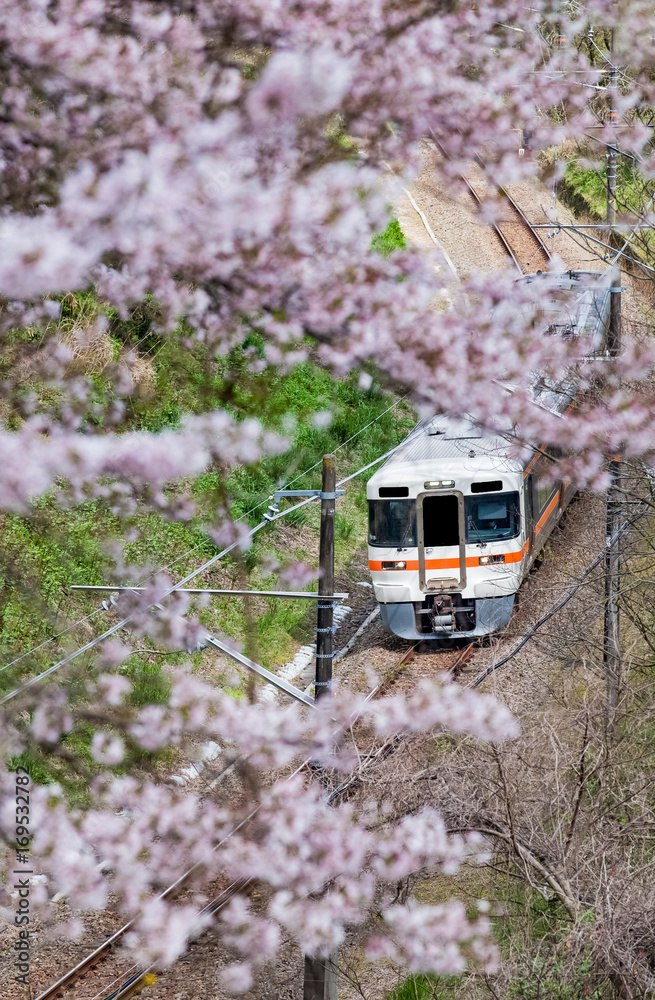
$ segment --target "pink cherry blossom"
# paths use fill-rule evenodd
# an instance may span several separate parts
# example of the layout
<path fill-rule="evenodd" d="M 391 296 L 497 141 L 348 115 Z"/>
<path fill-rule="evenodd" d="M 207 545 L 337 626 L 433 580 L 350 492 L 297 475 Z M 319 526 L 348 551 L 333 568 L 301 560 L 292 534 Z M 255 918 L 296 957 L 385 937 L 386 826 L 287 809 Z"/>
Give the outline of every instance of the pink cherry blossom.
<path fill-rule="evenodd" d="M 371 248 L 371 237 L 388 224 L 390 169 L 404 186 L 413 182 L 423 145 L 435 138 L 448 155 L 434 164 L 440 188 L 456 193 L 474 152 L 483 150 L 490 190 L 537 175 L 539 149 L 577 137 L 598 118 L 598 68 L 572 43 L 550 48 L 541 29 L 559 17 L 545 1 L 439 6 L 346 0 L 199 0 L 163 5 L 144 0 L 120 7 L 105 0 L 0 0 L 3 83 L 0 123 L 0 330 L 14 341 L 36 329 L 29 359 L 46 393 L 26 392 L 17 367 L 0 385 L 11 418 L 0 423 L 0 509 L 32 518 L 35 500 L 50 491 L 60 504 L 96 499 L 123 520 L 142 508 L 182 522 L 196 514 L 190 490 L 171 498 L 170 483 L 186 484 L 209 469 L 224 480 L 230 469 L 282 452 L 288 443 L 253 419 L 241 420 L 220 406 L 158 433 L 124 431 L 125 412 L 135 388 L 129 353 L 106 372 L 110 402 L 99 408 L 93 380 L 76 374 L 56 329 L 63 294 L 91 289 L 102 315 L 91 332 L 101 336 L 109 309 L 125 319 L 148 297 L 157 307 L 151 332 L 220 359 L 256 330 L 263 346 L 242 355 L 254 377 L 274 364 L 282 374 L 310 356 L 340 376 L 356 371 L 365 390 L 371 368 L 408 391 L 420 414 L 465 415 L 489 431 L 506 434 L 511 455 L 526 456 L 537 441 L 558 445 L 565 455 L 556 471 L 577 484 L 605 488 L 607 454 L 655 459 L 655 392 L 643 375 L 655 365 L 652 343 L 629 340 L 615 361 L 590 362 L 587 339 L 546 336 L 548 295 L 506 270 L 455 280 L 440 252 L 410 248 L 384 259 Z M 373 918 L 393 881 L 432 866 L 451 873 L 467 856 L 482 857 L 483 843 L 449 835 L 433 809 L 393 821 L 375 807 L 329 806 L 326 788 L 308 778 L 308 761 L 341 775 L 353 765 L 351 730 L 358 722 L 382 738 L 428 731 L 491 741 L 520 738 L 506 707 L 453 684 L 420 683 L 410 695 L 367 699 L 338 689 L 313 710 L 233 697 L 185 667 L 170 672 L 170 696 L 163 704 L 131 705 L 131 682 L 117 672 L 131 648 L 114 640 L 83 665 L 88 700 L 67 699 L 66 682 L 30 688 L 4 707 L 0 738 L 5 762 L 37 742 L 49 753 L 77 724 L 97 725 L 90 749 L 97 766 L 84 807 L 70 805 L 59 787 L 32 784 L 32 855 L 43 876 L 33 903 L 47 917 L 62 894 L 79 909 L 103 908 L 110 895 L 124 916 L 135 916 L 131 942 L 140 962 L 172 963 L 210 918 L 161 892 L 190 869 L 198 887 L 216 875 L 261 879 L 271 899 L 257 914 L 238 896 L 215 922 L 216 933 L 236 957 L 222 972 L 222 982 L 235 992 L 251 989 L 254 968 L 289 934 L 309 954 L 329 954 L 356 930 L 373 958 L 393 960 L 411 971 L 461 972 L 469 956 L 488 971 L 495 960 L 485 916 L 469 921 L 460 903 L 385 905 L 375 927 Z M 567 39 L 614 27 L 614 58 L 627 68 L 616 97 L 622 147 L 633 152 L 646 179 L 655 174 L 655 154 L 637 113 L 654 102 L 652 10 L 641 0 L 624 0 L 619 18 L 610 0 L 567 9 Z M 133 635 L 147 635 L 170 650 L 194 649 L 205 632 L 188 614 L 188 600 L 163 575 L 118 600 Z M 173 748 L 181 757 L 207 742 L 220 746 L 231 775 L 245 776 L 241 796 L 224 795 L 219 773 L 211 794 L 155 769 L 116 776 L 110 769 L 130 755 Z M 573 378 L 580 404 L 565 415 L 535 404 L 535 373 L 556 387 Z M 248 548 L 251 530 L 218 507 L 206 530 L 217 544 Z M 5 764 L 0 770 L 0 827 L 6 844 L 15 836 L 15 781 Z M 532 156 L 518 157 L 515 129 L 535 127 Z M 137 578 L 123 553 L 113 553 L 122 583 Z M 309 570 L 285 570 L 288 586 L 306 586 Z M 499 212 L 493 196 L 483 211 L 487 222 Z"/>
<path fill-rule="evenodd" d="M 96 761 L 102 764 L 113 765 L 120 763 L 123 759 L 124 755 L 124 745 L 121 739 L 108 733 L 99 732 L 95 733 L 92 740 L 91 749 L 92 755 Z"/>

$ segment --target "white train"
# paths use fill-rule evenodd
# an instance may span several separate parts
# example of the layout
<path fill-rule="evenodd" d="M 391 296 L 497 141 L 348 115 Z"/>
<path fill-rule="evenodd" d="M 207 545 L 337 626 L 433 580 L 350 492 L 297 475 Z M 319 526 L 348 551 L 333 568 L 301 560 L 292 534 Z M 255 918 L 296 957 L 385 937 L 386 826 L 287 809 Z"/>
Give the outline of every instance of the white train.
<path fill-rule="evenodd" d="M 404 639 L 473 638 L 491 633 L 507 625 L 519 587 L 576 490 L 571 483 L 553 482 L 547 474 L 553 466 L 540 445 L 525 464 L 509 458 L 508 440 L 500 436 L 487 436 L 470 422 L 439 416 L 420 422 L 404 443 L 368 481 L 369 521 L 369 568 L 384 627 Z M 610 286 L 617 273 L 571 272 L 556 276 L 530 276 L 522 281 L 545 281 L 553 291 L 554 321 L 548 332 L 568 336 L 586 336 L 590 351 L 599 352 L 605 343 L 609 319 Z M 557 393 L 543 386 L 535 387 L 535 403 L 562 411 L 575 405 L 576 385 L 573 377 L 567 387 L 557 386 Z M 556 289 L 570 293 L 563 316 Z"/>

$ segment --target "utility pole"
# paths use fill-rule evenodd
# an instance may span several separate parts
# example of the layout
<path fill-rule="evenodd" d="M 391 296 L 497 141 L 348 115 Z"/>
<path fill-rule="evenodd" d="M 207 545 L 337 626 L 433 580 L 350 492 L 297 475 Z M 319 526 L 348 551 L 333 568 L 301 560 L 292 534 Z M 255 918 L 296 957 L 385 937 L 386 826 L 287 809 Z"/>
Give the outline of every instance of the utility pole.
<path fill-rule="evenodd" d="M 610 483 L 607 494 L 606 521 L 604 641 L 604 663 L 606 675 L 608 728 L 612 729 L 617 705 L 620 675 L 620 629 L 619 606 L 620 572 L 620 551 L 617 537 L 620 526 L 620 461 L 613 458 L 610 462 Z"/>
<path fill-rule="evenodd" d="M 610 483 L 607 491 L 606 510 L 605 589 L 603 648 L 603 658 L 606 677 L 607 727 L 609 732 L 613 727 L 618 699 L 620 675 L 620 629 L 619 606 L 620 578 L 620 551 L 618 538 L 621 510 L 621 471 L 620 456 L 611 456 L 609 464 Z M 612 235 L 616 222 L 616 197 L 618 162 L 618 150 L 616 146 L 616 115 L 617 70 L 614 60 L 614 28 L 610 36 L 610 77 L 608 89 L 609 109 L 609 124 L 613 131 L 608 137 L 610 141 L 607 152 L 607 200 L 606 219 Z M 621 348 L 621 286 L 619 265 L 618 275 L 613 275 L 610 296 L 610 320 L 607 343 L 608 354 L 612 357 L 619 356 Z"/>
<path fill-rule="evenodd" d="M 319 578 L 318 593 L 331 598 L 334 592 L 334 559 L 336 480 L 336 460 L 333 454 L 323 455 L 322 476 L 319 568 Z M 315 697 L 318 698 L 330 691 L 332 678 L 333 640 L 333 613 L 334 605 L 332 600 L 318 601 L 317 608 L 317 632 L 315 678 Z"/>
<path fill-rule="evenodd" d="M 323 455 L 319 565 L 319 595 L 331 598 L 317 603 L 317 630 L 315 680 L 315 696 L 317 700 L 330 692 L 332 679 L 333 635 L 334 555 L 334 530 L 336 487 L 336 463 L 334 454 Z M 336 953 L 327 957 L 315 957 L 305 956 L 303 994 L 303 1000 L 337 1000 L 338 955 Z"/>
<path fill-rule="evenodd" d="M 607 160 L 607 198 L 606 221 L 612 228 L 616 222 L 616 195 L 618 164 L 618 150 L 616 144 L 616 128 L 617 122 L 616 96 L 618 85 L 618 70 L 613 60 L 614 54 L 614 28 L 610 33 L 610 45 L 609 52 L 610 62 L 609 79 L 607 91 L 609 105 L 608 114 L 608 124 L 612 130 L 606 156 Z"/>

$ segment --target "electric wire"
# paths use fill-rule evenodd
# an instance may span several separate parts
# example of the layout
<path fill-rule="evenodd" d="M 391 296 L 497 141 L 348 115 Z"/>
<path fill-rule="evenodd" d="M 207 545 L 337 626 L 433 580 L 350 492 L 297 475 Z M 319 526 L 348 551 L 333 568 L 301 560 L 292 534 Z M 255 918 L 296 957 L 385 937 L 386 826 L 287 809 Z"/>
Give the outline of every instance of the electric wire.
<path fill-rule="evenodd" d="M 410 390 L 374 418 L 335 448 L 332 450 L 335 454 L 341 450 L 357 437 L 403 401 L 410 395 Z M 306 475 L 323 464 L 321 459 L 279 489 L 284 490 L 288 489 Z M 239 518 L 236 523 L 266 504 L 270 497 L 268 497 Z"/>
<path fill-rule="evenodd" d="M 638 222 L 633 229 L 627 238 L 622 247 L 616 254 L 611 264 L 614 264 L 622 256 L 624 256 L 624 252 L 626 248 L 635 235 L 641 222 Z M 655 192 L 651 197 L 644 211 L 643 215 L 647 214 L 655 200 Z M 641 265 L 647 267 L 649 265 Z M 651 267 L 649 270 L 653 270 Z"/>
<path fill-rule="evenodd" d="M 655 269 L 642 261 L 625 253 L 624 251 L 628 241 L 626 241 L 622 250 L 618 251 L 616 255 L 608 265 L 609 268 L 618 260 L 620 256 L 650 272 L 655 274 Z M 568 234 L 573 231 L 583 238 L 599 245 L 614 253 L 615 248 L 604 242 L 575 227 L 572 227 L 566 230 Z M 609 255 L 600 255 L 596 250 L 596 255 L 606 260 Z M 557 223 L 553 223 L 553 227 L 556 236 L 558 230 Z M 633 237 L 638 230 L 639 223 L 631 234 Z M 589 252 L 589 247 L 580 247 L 588 252 Z"/>
<path fill-rule="evenodd" d="M 515 647 L 505 657 L 488 667 L 473 681 L 467 686 L 474 690 L 490 675 L 507 664 L 526 644 L 537 632 L 540 628 L 572 599 L 593 571 L 604 561 L 607 549 L 612 547 L 617 543 L 627 530 L 646 514 L 650 508 L 650 502 L 646 500 L 644 509 L 622 525 L 613 538 L 610 538 L 598 555 L 588 566 L 576 582 L 548 611 L 543 614 Z"/>
<path fill-rule="evenodd" d="M 3 696 L 0 700 L 1 706 L 30 688 L 125 627 L 134 617 L 130 614 L 82 646 L 34 677 L 24 682 Z M 240 541 L 234 541 L 178 582 L 167 588 L 148 605 L 149 609 L 159 605 L 162 601 L 220 560 L 239 545 Z M 283 511 L 272 513 L 247 533 L 252 537 L 268 524 L 286 516 L 318 498 L 311 495 Z M 338 482 L 338 488 L 383 461 L 404 445 L 404 441 Z"/>
<path fill-rule="evenodd" d="M 24 658 L 37 651 L 56 639 L 75 628 L 79 625 L 95 616 L 106 609 L 102 607 L 97 609 L 61 631 L 55 635 L 50 637 L 31 649 L 27 651 L 8 663 L 0 667 L 0 672 L 6 670 L 17 663 Z"/>
<path fill-rule="evenodd" d="M 599 555 L 587 568 L 574 587 L 541 618 L 513 651 L 497 663 L 488 668 L 471 686 L 475 688 L 490 674 L 504 665 L 519 652 L 525 644 L 547 620 L 567 603 L 579 589 L 588 576 L 599 564 L 603 559 L 606 552 L 604 548 Z M 32 679 L 1 700 L 0 704 L 4 703 L 20 691 L 24 690 L 100 642 L 129 622 L 132 616 L 129 616 L 53 666 L 37 677 Z M 234 542 L 208 560 L 200 567 L 188 575 L 181 581 L 168 589 L 160 596 L 159 601 L 168 596 L 221 559 L 239 544 Z M 100 613 L 104 609 L 100 608 L 0 668 L 3 671 L 72 629 Z M 408 392 L 336 448 L 335 452 L 340 451 L 383 416 L 409 396 Z M 310 497 L 288 509 L 262 521 L 248 533 L 253 535 L 270 522 L 285 516 L 317 498 Z M 340 481 L 337 485 L 341 486 L 355 478 L 395 452 L 404 442 Z M 210 542 L 210 539 L 206 539 L 169 563 L 160 572 L 169 568 Z M 305 470 L 282 488 L 288 488 L 322 464 L 320 460 Z M 237 518 L 236 524 L 264 505 L 268 501 L 264 500 Z M 613 263 L 623 255 L 625 249 L 636 232 L 635 228 L 615 257 Z M 629 525 L 639 518 L 635 518 L 625 524 L 612 542 L 616 541 Z M 655 194 L 647 207 L 646 212 L 655 198 Z"/>
<path fill-rule="evenodd" d="M 107 608 L 101 607 L 68 626 L 63 630 L 55 635 L 50 637 L 6 664 L 0 667 L 0 673 L 6 670 L 28 656 L 34 653 L 66 633 L 98 614 Z M 335 453 L 341 450 L 403 401 L 410 395 L 410 390 L 396 400 L 384 410 L 340 444 L 334 450 Z M 155 572 L 160 573 L 164 572 L 196 551 L 206 545 L 213 541 L 209 538 L 202 541 Z M 301 473 L 280 489 L 287 489 L 306 475 L 321 465 L 322 459 Z M 232 523 L 239 523 L 267 503 L 270 497 L 268 497 L 244 513 Z M 238 543 L 235 543 L 224 550 L 212 559 L 205 563 L 195 575 L 207 568 L 214 562 L 226 555 Z M 117 630 L 124 626 L 122 622 L 100 637 L 97 637 L 97 641 L 101 641 Z M 69 657 L 64 660 L 39 676 L 39 678 L 45 676 L 54 669 L 58 669 L 59 666 L 63 666 L 65 662 L 70 662 Z M 144 575 L 135 586 L 137 586 L 149 577 L 153 576 L 155 571 L 153 571 Z M 259 524 L 251 533 L 252 535 L 267 523 L 269 519 Z M 82 647 L 83 648 L 71 656 L 73 658 L 91 647 Z M 285 516 L 293 510 L 302 505 L 295 505 L 297 506 L 284 512 Z M 348 479 L 360 474 L 364 470 L 360 470 Z M 179 583 L 172 589 L 177 589 L 184 584 Z M 376 464 L 383 459 L 379 459 L 372 463 L 372 465 Z M 186 582 L 193 577 L 188 577 Z M 0 703 L 4 704 L 4 698 Z M 371 465 L 365 467 L 370 469 Z M 269 520 L 274 520 L 277 518 L 272 518 Z"/>

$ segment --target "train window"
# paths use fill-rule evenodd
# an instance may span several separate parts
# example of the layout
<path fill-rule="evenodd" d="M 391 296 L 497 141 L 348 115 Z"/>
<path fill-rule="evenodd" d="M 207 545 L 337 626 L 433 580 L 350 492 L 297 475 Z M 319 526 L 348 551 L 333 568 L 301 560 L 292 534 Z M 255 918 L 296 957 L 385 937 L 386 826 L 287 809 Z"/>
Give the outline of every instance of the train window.
<path fill-rule="evenodd" d="M 379 487 L 379 496 L 382 498 L 390 498 L 395 497 L 397 498 L 409 496 L 409 487 Z"/>
<path fill-rule="evenodd" d="M 485 493 L 498 491 L 502 491 L 503 485 L 502 481 L 489 481 L 487 482 L 479 482 L 471 484 L 471 492 L 475 494 L 480 493 Z"/>
<path fill-rule="evenodd" d="M 518 492 L 491 495 L 483 495 L 465 498 L 466 539 L 469 543 L 490 541 L 513 538 L 519 533 L 520 527 L 519 496 Z"/>
<path fill-rule="evenodd" d="M 537 480 L 536 485 L 537 503 L 539 512 L 543 511 L 552 497 L 556 489 L 556 484 L 551 481 L 541 481 Z"/>
<path fill-rule="evenodd" d="M 413 547 L 417 546 L 416 523 L 416 502 L 412 500 L 369 500 L 369 542 L 370 546 L 403 548 L 401 547 Z"/>
<path fill-rule="evenodd" d="M 425 497 L 422 504 L 424 541 L 425 547 L 453 546 L 459 544 L 458 498 L 453 495 Z"/>

